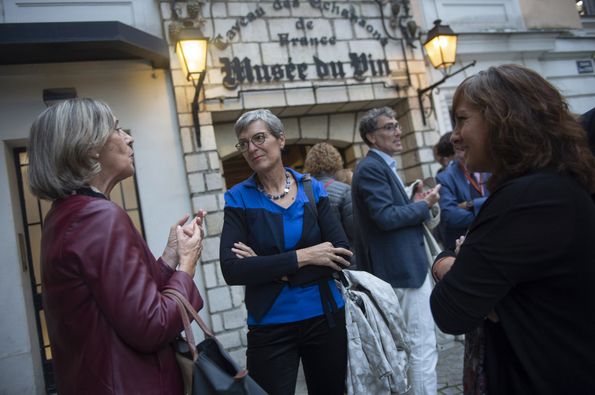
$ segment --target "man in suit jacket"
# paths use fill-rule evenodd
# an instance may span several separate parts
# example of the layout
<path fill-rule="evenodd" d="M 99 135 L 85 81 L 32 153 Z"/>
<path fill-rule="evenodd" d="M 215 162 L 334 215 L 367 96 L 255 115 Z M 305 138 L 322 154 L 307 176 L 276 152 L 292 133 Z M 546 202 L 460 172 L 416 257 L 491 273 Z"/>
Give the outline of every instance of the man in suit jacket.
<path fill-rule="evenodd" d="M 489 193 L 485 186 L 485 182 L 489 179 L 490 173 L 469 173 L 465 168 L 463 162 L 464 151 L 461 147 L 457 135 L 451 138 L 456 158 L 450 162 L 444 170 L 436 175 L 436 181 L 442 185 L 440 201 L 441 217 L 439 228 L 442 241 L 445 249 L 454 250 L 456 246 L 456 241 L 459 237 L 464 235 L 487 198 Z"/>
<path fill-rule="evenodd" d="M 360 121 L 359 129 L 362 139 L 371 148 L 366 157 L 358 164 L 353 177 L 352 190 L 355 230 L 354 244 L 359 266 L 384 280 L 392 285 L 399 299 L 410 338 L 412 351 L 410 359 L 409 378 L 413 389 L 412 394 L 437 394 L 436 373 L 437 354 L 434 323 L 429 306 L 429 298 L 431 291 L 431 282 L 428 269 L 428 255 L 425 244 L 422 224 L 430 217 L 430 208 L 439 201 L 439 185 L 424 195 L 418 194 L 416 202 L 410 202 L 403 185 L 396 171 L 396 161 L 391 157 L 402 150 L 400 126 L 395 118 L 395 112 L 385 107 L 369 110 Z"/>

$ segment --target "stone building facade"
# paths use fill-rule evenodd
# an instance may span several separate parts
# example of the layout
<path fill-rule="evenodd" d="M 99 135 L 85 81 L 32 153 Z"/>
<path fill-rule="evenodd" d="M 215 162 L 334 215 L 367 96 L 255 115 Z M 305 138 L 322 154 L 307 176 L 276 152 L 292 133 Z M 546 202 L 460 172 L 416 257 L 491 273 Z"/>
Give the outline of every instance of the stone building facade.
<path fill-rule="evenodd" d="M 431 147 L 440 136 L 432 127 L 422 124 L 415 90 L 426 85 L 426 67 L 418 41 L 414 48 L 403 42 L 400 30 L 391 26 L 386 16 L 391 14 L 390 4 L 379 5 L 376 1 L 232 1 L 204 3 L 195 17 L 187 8 L 196 6 L 194 2 L 160 2 L 164 30 L 174 33 L 169 37 L 172 51 L 178 24 L 197 27 L 212 41 L 208 53 L 207 73 L 200 98 L 200 147 L 192 125 L 191 106 L 195 88 L 186 78 L 173 52 L 171 70 L 189 187 L 194 210 L 207 208 L 207 236 L 201 264 L 206 294 L 208 312 L 214 331 L 238 361 L 245 361 L 246 333 L 246 312 L 243 302 L 243 287 L 226 285 L 219 268 L 218 249 L 222 224 L 223 194 L 226 189 L 250 174 L 234 146 L 237 141 L 233 128 L 234 122 L 243 112 L 258 108 L 269 108 L 280 117 L 286 127 L 287 151 L 284 164 L 301 168 L 306 147 L 321 141 L 328 141 L 340 149 L 348 166 L 353 167 L 368 151 L 360 137 L 357 128 L 359 118 L 367 109 L 386 105 L 394 108 L 403 127 L 403 151 L 396 161 L 406 181 L 431 176 L 435 168 Z M 415 21 L 411 10 L 409 20 Z"/>

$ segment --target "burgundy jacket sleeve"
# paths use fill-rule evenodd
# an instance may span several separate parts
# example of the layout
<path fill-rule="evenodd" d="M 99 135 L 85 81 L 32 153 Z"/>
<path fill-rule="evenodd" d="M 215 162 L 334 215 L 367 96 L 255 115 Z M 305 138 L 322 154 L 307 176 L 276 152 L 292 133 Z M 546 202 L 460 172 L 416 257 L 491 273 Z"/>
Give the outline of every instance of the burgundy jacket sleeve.
<path fill-rule="evenodd" d="M 153 352 L 172 341 L 182 328 L 181 318 L 175 301 L 164 296 L 159 292 L 165 288 L 173 288 L 185 295 L 197 311 L 204 304 L 191 277 L 182 271 L 165 270 L 163 262 L 157 262 L 144 241 L 125 212 L 111 202 L 103 200 L 96 200 L 79 213 L 80 217 L 66 230 L 64 258 L 77 261 L 81 276 L 87 284 L 93 297 L 99 308 L 121 338 L 132 347 L 143 352 Z"/>

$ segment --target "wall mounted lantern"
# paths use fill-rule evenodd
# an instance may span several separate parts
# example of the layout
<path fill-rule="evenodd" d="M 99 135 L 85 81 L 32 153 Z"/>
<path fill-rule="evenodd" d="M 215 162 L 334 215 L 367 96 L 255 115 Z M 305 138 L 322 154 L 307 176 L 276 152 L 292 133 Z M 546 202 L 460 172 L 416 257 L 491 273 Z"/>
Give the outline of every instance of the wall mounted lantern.
<path fill-rule="evenodd" d="M 192 104 L 192 112 L 196 138 L 198 147 L 201 147 L 200 125 L 198 116 L 199 106 L 198 102 L 199 94 L 203 84 L 206 73 L 207 53 L 209 39 L 203 36 L 201 31 L 197 29 L 182 29 L 177 36 L 176 49 L 184 74 L 188 80 L 192 82 L 195 87 L 195 92 Z"/>
<path fill-rule="evenodd" d="M 426 116 L 432 113 L 433 109 L 432 94 L 433 89 L 434 89 L 443 83 L 449 78 L 476 64 L 475 60 L 453 73 L 449 73 L 451 66 L 455 64 L 456 60 L 457 36 L 448 25 L 441 25 L 441 20 L 439 19 L 434 21 L 434 27 L 428 32 L 426 40 L 422 45 L 433 67 L 438 70 L 443 74 L 443 78 L 437 82 L 423 89 L 418 89 L 418 97 L 420 108 L 422 115 L 423 124 L 426 125 Z M 427 95 L 430 101 L 430 109 L 426 111 L 423 104 L 424 95 Z"/>
<path fill-rule="evenodd" d="M 423 43 L 423 47 L 426 52 L 433 67 L 437 69 L 444 69 L 448 70 L 455 62 L 456 58 L 457 36 L 448 25 L 441 25 L 441 20 L 439 19 L 434 21 L 434 26 L 428 33 L 426 41 Z"/>

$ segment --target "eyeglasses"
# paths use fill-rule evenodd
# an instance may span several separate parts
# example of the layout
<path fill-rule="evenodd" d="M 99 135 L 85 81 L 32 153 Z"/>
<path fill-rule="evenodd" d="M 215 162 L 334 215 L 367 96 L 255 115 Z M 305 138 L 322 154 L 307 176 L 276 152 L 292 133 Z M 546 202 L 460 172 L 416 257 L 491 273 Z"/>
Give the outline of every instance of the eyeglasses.
<path fill-rule="evenodd" d="M 388 123 L 374 130 L 383 130 L 387 132 L 393 133 L 398 129 L 400 129 L 400 124 L 397 122 L 393 122 L 395 123 Z"/>
<path fill-rule="evenodd" d="M 235 146 L 238 151 L 242 152 L 246 152 L 249 148 L 249 142 L 251 142 L 256 146 L 261 146 L 265 141 L 269 133 L 265 132 L 261 132 L 254 134 L 249 140 L 245 139 L 239 140 L 239 141 Z"/>

